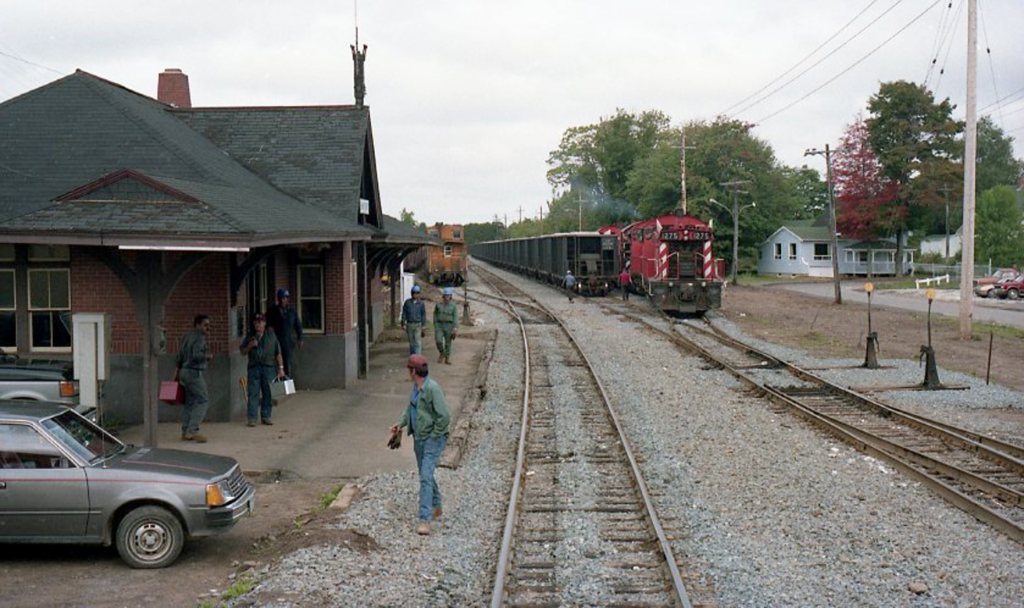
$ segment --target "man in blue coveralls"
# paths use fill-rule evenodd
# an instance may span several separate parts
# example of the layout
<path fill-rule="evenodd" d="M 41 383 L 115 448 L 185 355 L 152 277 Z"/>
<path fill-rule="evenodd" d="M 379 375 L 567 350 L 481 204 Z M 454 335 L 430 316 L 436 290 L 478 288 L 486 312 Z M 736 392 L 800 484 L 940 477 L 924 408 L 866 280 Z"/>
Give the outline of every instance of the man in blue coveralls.
<path fill-rule="evenodd" d="M 424 332 L 424 326 L 426 319 L 426 311 L 424 303 L 420 298 L 421 289 L 418 285 L 414 285 L 411 290 L 411 297 L 404 302 L 401 315 L 401 326 L 407 333 L 410 346 L 410 354 L 422 354 L 421 342 Z"/>

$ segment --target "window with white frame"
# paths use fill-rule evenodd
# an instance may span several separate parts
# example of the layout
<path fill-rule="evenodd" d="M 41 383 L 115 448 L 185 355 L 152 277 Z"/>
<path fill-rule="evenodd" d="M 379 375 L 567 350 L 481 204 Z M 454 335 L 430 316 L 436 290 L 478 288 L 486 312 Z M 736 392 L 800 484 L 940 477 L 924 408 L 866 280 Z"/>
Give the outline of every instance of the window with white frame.
<path fill-rule="evenodd" d="M 447 244 L 444 248 L 444 257 L 452 257 L 453 247 Z"/>
<path fill-rule="evenodd" d="M 324 319 L 324 267 L 319 264 L 301 264 L 297 266 L 298 279 L 297 284 L 297 298 L 298 310 L 304 331 L 312 333 L 323 333 L 325 328 Z"/>
<path fill-rule="evenodd" d="M 357 264 L 354 260 L 351 264 L 350 273 L 350 290 L 351 296 L 350 300 L 351 320 L 351 328 L 355 329 L 358 325 L 358 285 L 357 274 L 358 268 Z"/>
<path fill-rule="evenodd" d="M 789 260 L 797 260 L 797 243 L 789 243 Z"/>
<path fill-rule="evenodd" d="M 814 260 L 819 261 L 827 260 L 831 260 L 831 256 L 829 250 L 829 244 L 825 243 L 814 243 Z"/>
<path fill-rule="evenodd" d="M 782 243 L 774 243 L 774 259 L 778 260 L 782 260 Z"/>
<path fill-rule="evenodd" d="M 15 271 L 11 269 L 0 269 L 0 348 L 13 348 L 17 347 L 16 334 L 16 298 Z"/>
<path fill-rule="evenodd" d="M 31 262 L 65 262 L 70 261 L 70 248 L 66 245 L 29 245 L 28 250 L 28 260 Z"/>
<path fill-rule="evenodd" d="M 30 345 L 33 350 L 71 350 L 71 337 L 69 329 L 65 321 L 71 311 L 70 292 L 70 269 L 28 269 L 28 290 Z"/>

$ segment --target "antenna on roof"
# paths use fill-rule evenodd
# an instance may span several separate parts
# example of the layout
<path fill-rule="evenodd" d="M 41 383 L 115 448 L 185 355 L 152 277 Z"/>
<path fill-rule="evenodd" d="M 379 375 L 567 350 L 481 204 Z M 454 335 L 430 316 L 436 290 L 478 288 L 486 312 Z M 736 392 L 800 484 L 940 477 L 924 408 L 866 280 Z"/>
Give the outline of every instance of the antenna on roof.
<path fill-rule="evenodd" d="M 361 49 L 359 48 L 358 31 L 358 3 L 356 0 L 355 5 L 355 44 L 350 46 L 354 63 L 354 87 L 355 105 L 360 108 L 364 106 L 364 100 L 366 92 L 364 66 L 366 57 L 367 45 L 363 44 Z"/>

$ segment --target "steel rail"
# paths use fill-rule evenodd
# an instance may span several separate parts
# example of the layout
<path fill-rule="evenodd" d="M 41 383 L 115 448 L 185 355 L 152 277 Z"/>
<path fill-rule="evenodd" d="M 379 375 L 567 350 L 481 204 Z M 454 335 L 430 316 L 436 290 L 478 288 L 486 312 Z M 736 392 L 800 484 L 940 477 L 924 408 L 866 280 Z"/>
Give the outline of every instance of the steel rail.
<path fill-rule="evenodd" d="M 718 328 L 711 326 L 711 330 L 707 330 L 687 324 L 686 327 L 702 332 L 714 338 L 785 368 L 799 377 L 825 386 L 849 398 L 857 401 L 877 410 L 886 412 L 896 420 L 900 420 L 909 425 L 919 425 L 936 436 L 948 437 L 957 442 L 963 447 L 989 456 L 1024 474 L 1024 447 L 995 439 L 949 424 L 934 420 L 877 400 L 832 382 L 798 366 L 774 356 L 724 333 Z M 710 325 L 710 321 L 705 318 L 704 323 Z"/>
<path fill-rule="evenodd" d="M 519 438 L 511 492 L 498 560 L 496 576 L 491 598 L 491 608 L 499 608 L 502 604 L 511 551 L 513 537 L 517 515 L 525 461 L 526 438 L 529 420 L 530 376 L 530 361 L 529 344 L 524 321 L 509 298 L 505 297 L 508 308 L 508 312 L 519 325 L 522 337 L 524 357 L 524 390 Z M 478 267 L 473 268 L 497 293 L 502 294 L 488 279 L 481 274 Z"/>
<path fill-rule="evenodd" d="M 646 514 L 654 530 L 672 580 L 673 590 L 680 604 L 685 608 L 692 608 L 675 556 L 653 504 L 653 500 L 649 491 L 617 413 L 611 402 L 603 385 L 598 377 L 590 360 L 583 351 L 575 337 L 562 320 L 528 294 L 519 290 L 536 303 L 537 307 L 556 321 L 583 360 L 589 374 L 597 386 L 618 435 L 621 444 L 627 457 L 633 479 L 640 493 Z M 510 543 L 513 513 L 510 500 L 510 512 L 506 524 L 506 529 L 499 558 L 499 569 L 500 579 L 496 581 L 491 604 L 492 608 L 499 607 L 503 590 L 498 587 L 499 582 L 504 585 L 504 573 L 510 548 L 506 543 Z M 524 425 L 520 435 L 520 456 L 523 452 L 527 419 L 524 415 Z M 517 456 L 517 481 L 521 474 L 518 469 L 522 463 Z M 483 279 L 497 291 L 503 293 L 491 281 Z M 525 326 L 521 326 L 525 344 Z"/>
<path fill-rule="evenodd" d="M 967 513 L 999 530 L 1017 542 L 1024 544 L 1024 527 L 918 468 L 932 468 L 968 483 L 977 489 L 990 492 L 1012 503 L 1021 504 L 1022 493 L 981 478 L 968 471 L 954 468 L 930 457 L 855 427 L 847 423 L 817 411 L 779 390 L 758 381 L 700 345 L 676 332 L 665 331 L 634 315 L 617 311 L 667 338 L 681 347 L 710 361 L 769 397 L 774 401 L 780 402 L 805 419 L 821 427 L 860 450 L 887 462 L 926 485 L 946 500 Z"/>

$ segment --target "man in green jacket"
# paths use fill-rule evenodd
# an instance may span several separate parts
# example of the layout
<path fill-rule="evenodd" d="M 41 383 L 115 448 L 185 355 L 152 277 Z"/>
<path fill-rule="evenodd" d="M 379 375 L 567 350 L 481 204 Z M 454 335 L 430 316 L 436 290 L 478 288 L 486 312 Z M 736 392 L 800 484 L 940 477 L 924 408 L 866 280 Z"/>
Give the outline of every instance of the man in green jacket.
<path fill-rule="evenodd" d="M 435 305 L 433 316 L 435 340 L 439 353 L 438 363 L 450 364 L 450 356 L 453 342 L 456 337 L 458 320 L 458 307 L 452 300 L 453 288 L 447 287 L 443 291 L 442 302 Z"/>
<path fill-rule="evenodd" d="M 186 398 L 182 414 L 182 441 L 206 442 L 206 437 L 199 433 L 199 427 L 205 416 L 209 403 L 205 373 L 208 363 L 212 358 L 206 338 L 209 332 L 211 323 L 209 315 L 199 314 L 194 319 L 194 329 L 183 338 L 176 360 L 175 380 L 178 380 L 184 389 Z"/>
<path fill-rule="evenodd" d="M 426 535 L 430 534 L 430 521 L 443 515 L 441 494 L 434 475 L 437 464 L 447 442 L 450 419 L 449 407 L 443 392 L 437 382 L 428 377 L 428 366 L 426 358 L 418 354 L 413 354 L 408 358 L 407 367 L 414 385 L 409 404 L 404 410 L 399 422 L 391 427 L 392 435 L 404 427 L 408 427 L 408 434 L 414 437 L 414 448 L 420 480 L 419 499 L 419 523 L 416 529 L 417 534 Z"/>

